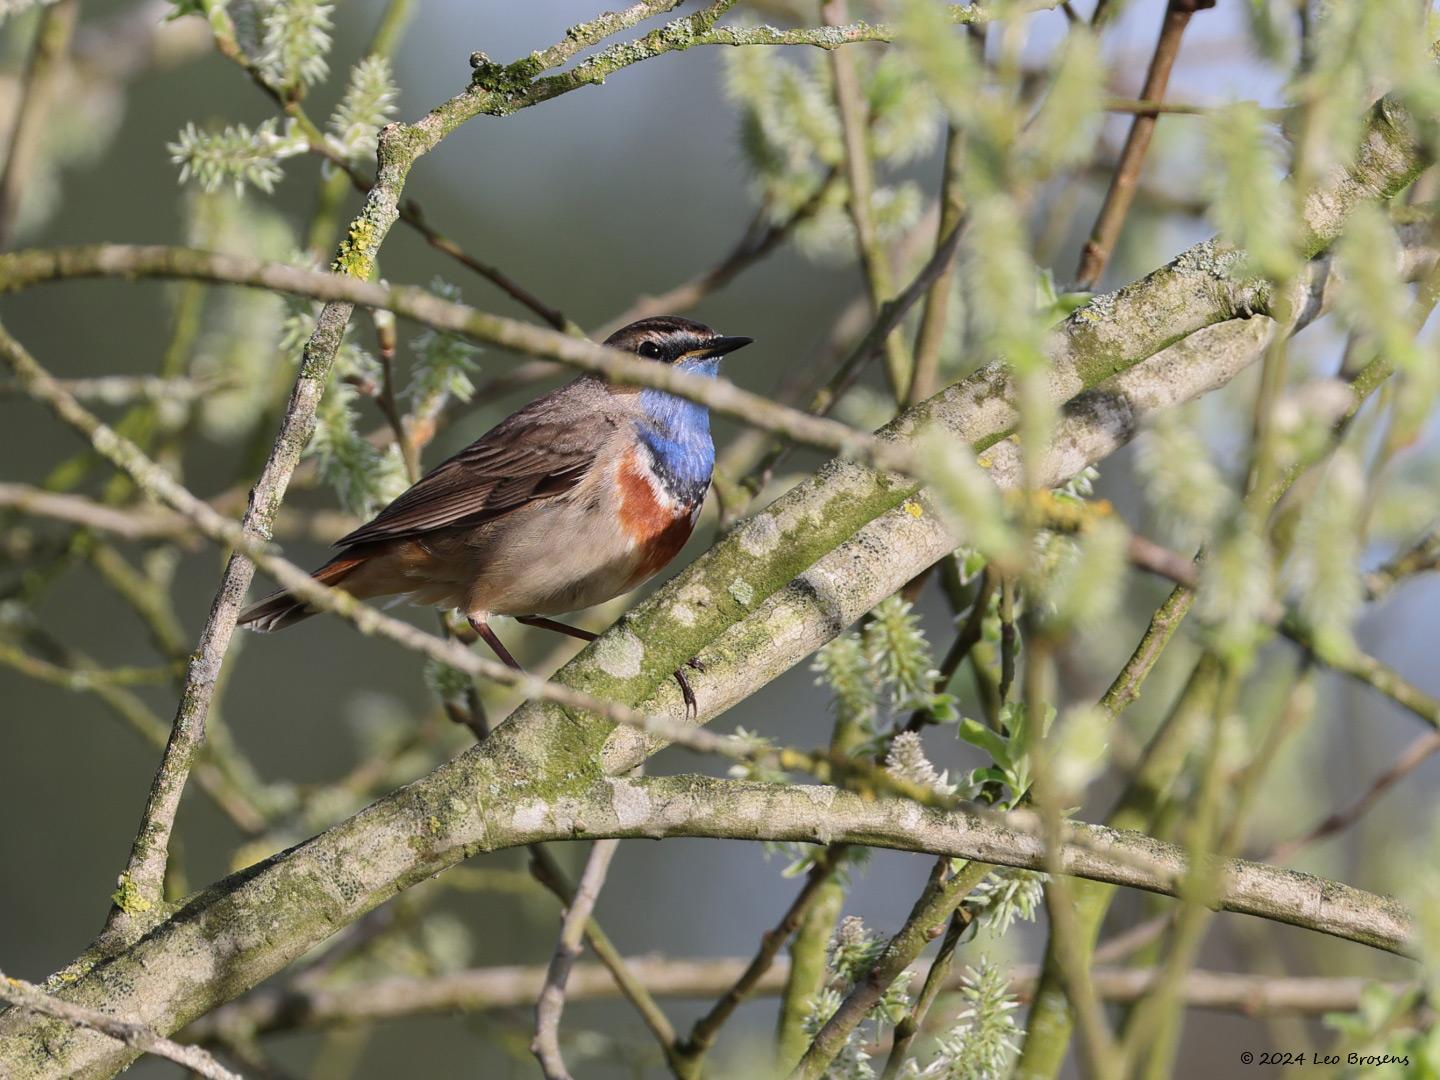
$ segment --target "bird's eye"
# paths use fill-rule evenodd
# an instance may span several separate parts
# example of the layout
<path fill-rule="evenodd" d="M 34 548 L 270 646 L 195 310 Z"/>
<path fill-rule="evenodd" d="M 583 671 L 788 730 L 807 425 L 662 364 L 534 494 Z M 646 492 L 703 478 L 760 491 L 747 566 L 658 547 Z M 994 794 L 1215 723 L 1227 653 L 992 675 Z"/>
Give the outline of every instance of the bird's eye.
<path fill-rule="evenodd" d="M 659 359 L 662 355 L 659 346 L 651 341 L 645 341 L 639 347 L 637 351 L 639 356 L 651 359 Z"/>

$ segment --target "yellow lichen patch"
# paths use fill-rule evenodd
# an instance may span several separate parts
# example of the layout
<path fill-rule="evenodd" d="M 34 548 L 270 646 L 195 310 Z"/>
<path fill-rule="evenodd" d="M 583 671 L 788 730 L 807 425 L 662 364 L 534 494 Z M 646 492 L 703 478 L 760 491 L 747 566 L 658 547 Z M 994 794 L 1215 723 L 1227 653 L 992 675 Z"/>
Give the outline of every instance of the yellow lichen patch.
<path fill-rule="evenodd" d="M 913 518 L 918 519 L 922 517 L 924 512 L 923 507 L 920 503 L 914 500 L 908 500 L 901 505 L 904 512 Z"/>
<path fill-rule="evenodd" d="M 376 244 L 376 228 L 369 219 L 362 215 L 353 220 L 345 238 L 340 244 L 336 257 L 331 266 L 331 270 L 362 281 L 369 279 L 373 266 L 370 253 Z"/>
<path fill-rule="evenodd" d="M 145 897 L 127 874 L 121 874 L 118 880 L 118 887 L 112 894 L 111 899 L 120 910 L 126 914 L 131 915 L 142 913 L 151 909 L 153 905 L 152 901 Z"/>

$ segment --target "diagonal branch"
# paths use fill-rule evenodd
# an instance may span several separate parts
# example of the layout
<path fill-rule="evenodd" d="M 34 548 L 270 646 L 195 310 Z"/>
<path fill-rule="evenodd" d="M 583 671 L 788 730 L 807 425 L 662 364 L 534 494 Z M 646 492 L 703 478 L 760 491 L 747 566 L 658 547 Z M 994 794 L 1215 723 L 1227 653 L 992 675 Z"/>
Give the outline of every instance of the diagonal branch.
<path fill-rule="evenodd" d="M 564 1062 L 559 1045 L 559 1025 L 564 1005 L 566 985 L 572 968 L 582 949 L 582 940 L 608 871 L 609 865 L 618 847 L 618 840 L 601 839 L 593 845 L 577 888 L 563 918 L 560 936 L 536 1005 L 536 1034 L 531 1047 L 547 1080 L 570 1080 L 570 1074 Z"/>
<path fill-rule="evenodd" d="M 1089 238 L 1083 248 L 1077 279 L 1080 289 L 1093 288 L 1106 268 L 1138 188 L 1140 175 L 1160 110 L 1152 107 L 1135 115 L 1102 206 Z M 1140 95 L 1143 102 L 1152 105 L 1162 102 L 1184 33 L 1196 11 L 1215 6 L 1216 0 L 1170 0 Z"/>
<path fill-rule="evenodd" d="M 546 968 L 532 965 L 473 968 L 429 977 L 389 976 L 365 982 L 335 986 L 295 985 L 260 990 L 213 1013 L 185 1030 L 183 1038 L 201 1044 L 222 1041 L 226 1031 L 244 1030 L 258 1035 L 462 1012 L 473 1013 L 519 1008 L 533 1002 L 543 984 Z M 1191 970 L 1180 989 L 1185 1002 L 1192 1008 L 1229 1011 L 1248 1017 L 1357 1011 L 1366 988 L 1377 986 L 1375 980 L 1357 977 L 1292 977 Z M 742 957 L 708 959 L 635 956 L 624 959 L 649 992 L 658 997 L 706 998 L 719 993 L 736 979 L 748 962 Z M 1132 1002 L 1150 990 L 1158 973 L 1143 967 L 1100 967 L 1089 972 L 1098 995 L 1109 1002 Z M 572 970 L 568 994 L 570 1001 L 612 1000 L 618 993 L 603 964 L 580 963 Z M 1019 964 L 1010 969 L 1012 992 L 1025 1001 L 1033 994 L 1039 973 L 1035 965 Z M 753 989 L 757 996 L 778 996 L 789 973 L 787 960 L 781 957 Z M 956 991 L 962 986 L 962 973 L 948 972 L 935 980 L 935 991 Z M 1396 995 L 1410 989 L 1411 983 L 1380 983 Z"/>
<path fill-rule="evenodd" d="M 78 17 L 79 0 L 59 0 L 41 12 L 15 115 L 8 136 L 3 166 L 0 170 L 0 248 L 7 247 L 19 212 L 24 188 L 41 147 L 46 125 L 47 114 L 60 70 L 64 65 Z"/>
<path fill-rule="evenodd" d="M 134 1049 L 173 1061 L 195 1074 L 214 1080 L 243 1080 L 239 1075 L 223 1067 L 211 1054 L 197 1046 L 179 1044 L 161 1036 L 143 1025 L 127 1022 L 101 1012 L 72 1004 L 47 994 L 40 988 L 23 980 L 7 976 L 0 971 L 0 1000 L 14 1005 L 17 1011 L 34 1013 L 97 1032 Z"/>

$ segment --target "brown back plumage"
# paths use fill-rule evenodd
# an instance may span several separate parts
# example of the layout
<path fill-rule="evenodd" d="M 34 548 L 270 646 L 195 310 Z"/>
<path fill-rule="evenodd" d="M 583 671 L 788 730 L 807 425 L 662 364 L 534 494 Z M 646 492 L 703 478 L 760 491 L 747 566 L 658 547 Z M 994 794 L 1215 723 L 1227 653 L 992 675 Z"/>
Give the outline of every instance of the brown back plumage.
<path fill-rule="evenodd" d="M 594 463 L 597 453 L 626 420 L 635 400 L 612 396 L 600 381 L 586 377 L 568 383 L 528 404 L 464 449 L 434 468 L 372 519 L 335 543 L 346 550 L 314 573 L 317 580 L 332 586 L 344 583 L 372 555 L 396 541 L 447 528 L 478 525 L 540 500 L 563 494 L 580 482 Z M 260 600 L 240 614 L 239 623 L 261 632 L 282 629 L 315 613 L 300 600 L 282 589 Z"/>
<path fill-rule="evenodd" d="M 339 547 L 407 537 L 437 529 L 483 523 L 534 501 L 565 492 L 579 482 L 592 465 L 597 451 L 622 422 L 614 401 L 600 382 L 587 378 L 571 382 L 529 404 L 463 450 L 441 463 L 364 525 L 337 541 Z"/>

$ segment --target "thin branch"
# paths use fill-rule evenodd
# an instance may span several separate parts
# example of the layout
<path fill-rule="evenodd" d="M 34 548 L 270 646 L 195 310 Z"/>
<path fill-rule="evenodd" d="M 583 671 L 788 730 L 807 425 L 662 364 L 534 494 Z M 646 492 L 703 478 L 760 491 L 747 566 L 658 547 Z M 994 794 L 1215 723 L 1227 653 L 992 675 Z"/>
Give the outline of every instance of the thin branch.
<path fill-rule="evenodd" d="M 940 245 L 910 283 L 899 295 L 884 303 L 864 334 L 836 368 L 823 387 L 817 390 L 807 405 L 806 414 L 825 417 L 850 389 L 871 359 L 880 354 L 904 318 L 952 263 L 962 235 L 963 222 L 958 224 Z M 764 456 L 750 471 L 756 491 L 785 460 L 790 447 L 781 443 Z"/>
<path fill-rule="evenodd" d="M 968 894 L 990 872 L 991 867 L 983 862 L 973 861 L 952 872 L 949 858 L 941 858 L 905 923 L 819 1031 L 799 1063 L 790 1074 L 791 1080 L 820 1080 L 839 1051 L 851 1034 L 894 982 L 915 960 L 945 922 L 953 916 Z"/>
<path fill-rule="evenodd" d="M 231 385 L 223 379 L 200 379 L 188 377 L 170 378 L 148 375 L 109 375 L 86 378 L 59 380 L 62 386 L 79 400 L 108 405 L 127 405 L 138 401 L 153 402 L 161 401 L 187 404 Z M 0 397 L 23 397 L 23 388 L 14 383 L 0 383 Z"/>
<path fill-rule="evenodd" d="M 738 275 L 777 249 L 799 225 L 814 215 L 823 205 L 838 179 L 838 171 L 832 167 L 807 199 L 780 221 L 771 221 L 764 207 L 758 211 L 740 239 L 720 262 L 697 276 L 660 294 L 639 297 L 625 310 L 594 332 L 595 338 L 603 338 L 618 328 L 645 317 L 688 310 L 712 293 L 724 287 Z"/>
<path fill-rule="evenodd" d="M 39 249 L 0 256 L 0 292 L 74 277 L 180 277 L 252 285 L 341 304 L 385 308 L 407 318 L 531 356 L 544 356 L 617 382 L 666 390 L 787 438 L 903 472 L 912 464 L 900 446 L 823 418 L 787 408 L 721 380 L 708 379 L 549 330 L 480 312 L 411 287 L 388 287 L 265 261 L 178 248 L 101 245 L 81 248 Z M 1215 280 L 1217 249 L 1208 241 L 1107 300 L 1108 317 L 1098 321 L 1083 308 L 1051 334 L 1049 393 L 1058 403 L 1187 334 L 1237 315 L 1266 309 L 1268 298 L 1260 282 Z M 1315 208 L 1312 232 L 1321 236 L 1337 226 L 1347 199 L 1358 199 L 1360 183 L 1369 191 L 1410 176 L 1410 166 L 1396 159 L 1399 121 L 1382 100 L 1366 152 L 1328 203 Z M 940 408 L 964 408 L 987 425 L 996 436 L 1009 433 L 1014 422 L 1009 371 L 997 363 L 938 394 Z M 851 373 L 945 265 L 944 246 L 905 292 L 888 306 L 834 381 L 840 390 Z M 1287 307 L 1299 313 L 1296 330 L 1322 313 L 1334 293 L 1328 259 L 1315 260 Z M 1158 304 L 1194 303 L 1194 289 L 1201 279 L 1214 306 L 1193 315 L 1191 323 L 1138 327 L 1128 317 L 1145 316 Z M 1401 226 L 1403 273 L 1412 277 L 1431 261 L 1429 228 Z M 912 431 L 916 417 L 891 424 L 890 431 Z M 1374 176 L 1376 171 L 1394 174 L 1389 180 Z"/>
<path fill-rule="evenodd" d="M 57 1019 L 65 1023 L 96 1031 L 137 1050 L 172 1061 L 201 1076 L 215 1080 L 244 1080 L 239 1075 L 225 1068 L 206 1051 L 196 1046 L 179 1044 L 161 1036 L 145 1025 L 123 1020 L 114 1016 L 67 1002 L 44 992 L 40 987 L 0 972 L 0 1001 L 7 1001 L 18 1009 Z"/>
<path fill-rule="evenodd" d="M 16 107 L 16 113 L 8 134 L 8 149 L 0 175 L 0 249 L 8 247 L 19 210 L 24 187 L 40 149 L 58 70 L 65 61 L 78 16 L 79 0 L 59 0 L 41 11 L 29 60 Z"/>
<path fill-rule="evenodd" d="M 609 974 L 612 984 L 633 1006 L 656 1039 L 673 1069 L 678 1058 L 676 1033 L 668 1018 L 656 1002 L 644 982 L 631 971 L 629 963 L 620 953 L 593 915 L 585 922 L 584 933 L 586 942 Z M 548 848 L 541 844 L 529 845 L 531 875 L 555 895 L 567 908 L 574 902 L 575 892 Z M 531 999 L 539 999 L 538 989 Z"/>
<path fill-rule="evenodd" d="M 996 575 L 987 568 L 974 594 L 969 613 L 942 661 L 933 686 L 933 694 L 940 695 L 947 691 L 951 682 L 963 663 L 983 637 L 984 623 L 996 586 Z M 933 719 L 929 709 L 917 708 L 910 715 L 903 730 L 916 733 Z"/>
<path fill-rule="evenodd" d="M 179 542 L 183 545 L 205 534 L 188 517 L 160 506 L 143 504 L 120 508 L 77 495 L 56 493 L 26 484 L 0 483 L 0 508 L 14 509 L 33 516 L 64 522 L 127 540 L 162 540 Z M 306 537 L 327 543 L 360 524 L 353 515 L 333 510 L 306 511 L 282 509 L 271 532 L 278 537 Z M 213 509 L 223 514 L 224 498 L 209 502 Z M 179 651 L 188 654 L 188 646 Z"/>
<path fill-rule="evenodd" d="M 226 1031 L 245 1030 L 257 1035 L 387 1021 L 427 1015 L 471 1014 L 526 1007 L 540 994 L 548 968 L 542 965 L 479 967 L 429 977 L 389 976 L 355 984 L 285 986 L 258 990 L 189 1026 L 182 1034 L 187 1042 L 209 1044 L 222 1041 Z M 1398 995 L 1411 988 L 1411 984 L 1354 977 L 1281 977 L 1192 969 L 1183 981 L 1180 992 L 1188 1006 L 1255 1017 L 1357 1011 L 1366 988 L 1381 986 Z M 645 955 L 625 957 L 625 963 L 655 997 L 711 998 L 733 984 L 750 962 L 747 958 L 669 958 Z M 1158 974 L 1151 968 L 1098 967 L 1089 972 L 1098 995 L 1109 1002 L 1130 1003 L 1149 992 Z M 619 992 L 604 965 L 580 962 L 571 971 L 566 995 L 570 1002 L 614 1000 Z M 789 973 L 787 960 L 780 958 L 756 983 L 752 993 L 759 998 L 780 995 Z M 1012 994 L 1030 1001 L 1040 974 L 1036 965 L 1020 964 L 1010 970 Z M 962 986 L 963 973 L 947 971 L 936 982 L 938 990 L 954 992 Z"/>
<path fill-rule="evenodd" d="M 193 526 L 184 518 L 159 508 L 147 507 L 120 509 L 81 496 L 56 493 L 40 488 L 18 483 L 0 483 L 0 507 L 111 534 L 125 540 L 175 540 L 195 535 Z"/>
<path fill-rule="evenodd" d="M 961 938 L 974 922 L 963 909 L 958 909 L 952 915 L 944 937 L 935 957 L 929 967 L 922 988 L 913 1005 L 895 1026 L 892 1048 L 884 1067 L 881 1080 L 895 1080 L 903 1067 L 914 1039 L 918 1035 L 935 1000 L 949 979 L 954 953 Z"/>
<path fill-rule="evenodd" d="M 912 406 L 933 395 L 939 388 L 940 359 L 951 303 L 955 260 L 953 252 L 927 289 L 914 349 L 914 365 L 906 400 Z M 937 249 L 943 246 L 946 238 L 956 235 L 965 213 L 961 185 L 965 140 L 964 133 L 952 123 L 947 126 L 945 153 L 940 195 L 940 212 L 936 236 Z M 972 31 L 982 53 L 984 46 L 983 31 Z"/>
<path fill-rule="evenodd" d="M 619 841 L 611 839 L 596 840 L 591 850 L 573 900 L 563 918 L 561 933 L 536 1008 L 536 1034 L 531 1047 L 547 1080 L 570 1080 L 570 1074 L 564 1062 L 559 1045 L 559 1023 L 563 1012 L 566 986 L 570 971 L 579 955 L 585 927 L 591 916 Z"/>
<path fill-rule="evenodd" d="M 880 243 L 873 217 L 874 179 L 869 137 L 870 125 L 867 106 L 852 53 L 846 49 L 830 52 L 829 59 L 834 100 L 841 127 L 844 170 L 848 189 L 846 203 L 855 234 L 855 247 L 868 289 L 872 312 L 878 319 L 885 303 L 892 298 L 893 286 L 888 254 Z M 898 334 L 891 333 L 882 339 L 887 361 L 886 372 L 892 395 L 898 403 L 905 400 L 913 367 L 908 348 Z M 824 0 L 821 7 L 822 18 L 828 27 L 839 27 L 845 20 L 846 0 Z"/>
<path fill-rule="evenodd" d="M 1348 806 L 1334 812 L 1305 833 L 1291 839 L 1277 843 L 1263 857 L 1264 862 L 1287 863 L 1302 849 L 1314 843 L 1338 834 L 1353 826 L 1372 808 L 1389 789 L 1412 773 L 1435 753 L 1440 752 L 1440 732 L 1430 732 L 1415 739 L 1396 759 L 1392 764 L 1375 778 L 1360 797 Z"/>
<path fill-rule="evenodd" d="M 1365 576 L 1365 584 L 1368 596 L 1372 601 L 1382 599 L 1399 582 L 1407 577 L 1440 569 L 1440 523 L 1429 529 L 1408 548 L 1399 553 L 1383 565 Z"/>
<path fill-rule="evenodd" d="M 719 413 L 747 421 L 781 435 L 847 455 L 866 456 L 893 468 L 904 468 L 907 456 L 883 445 L 871 435 L 839 423 L 779 405 L 761 395 L 747 392 L 724 380 L 706 378 L 550 330 L 452 303 L 415 287 L 392 287 L 260 260 L 180 248 L 102 245 L 95 247 L 28 251 L 0 256 L 0 291 L 63 278 L 102 276 L 182 277 L 250 285 L 344 305 L 386 309 L 438 329 L 454 332 L 526 355 L 548 358 L 619 383 L 665 389 L 701 403 Z"/>
<path fill-rule="evenodd" d="M 1331 651 L 1317 658 L 1329 667 L 1369 686 L 1408 710 L 1433 727 L 1440 728 L 1440 700 L 1414 685 L 1392 668 L 1355 647 L 1343 653 Z M 1140 536 L 1131 536 L 1129 548 L 1130 564 L 1175 582 L 1187 590 L 1194 590 L 1198 584 L 1198 571 L 1195 561 Z M 1278 605 L 1264 616 L 1279 632 L 1307 650 L 1313 648 L 1313 638 L 1308 627 L 1303 624 L 1294 609 Z"/>
<path fill-rule="evenodd" d="M 1093 288 L 1107 266 L 1132 203 L 1157 119 L 1157 111 L 1152 109 L 1135 115 L 1104 201 L 1090 236 L 1083 249 L 1077 279 L 1080 289 Z M 1163 19 L 1162 26 L 1139 98 L 1152 104 L 1163 100 L 1184 33 L 1195 11 L 1215 6 L 1216 0 L 1170 0 Z M 1102 10 L 1097 8 L 1096 19 L 1100 18 Z"/>
<path fill-rule="evenodd" d="M 709 1011 L 697 1019 L 690 1033 L 678 1049 L 681 1059 L 688 1065 L 687 1074 L 698 1074 L 698 1060 L 713 1045 L 719 1030 L 743 1001 L 752 995 L 775 963 L 782 947 L 796 931 L 828 882 L 843 852 L 832 845 L 814 864 L 807 873 L 805 882 L 776 926 L 764 933 L 757 953 L 721 995 Z"/>
<path fill-rule="evenodd" d="M 1106 111 L 1147 116 L 1170 115 L 1180 115 L 1203 116 L 1214 112 L 1218 106 L 1188 103 L 1173 102 L 1140 98 L 1109 97 L 1104 100 L 1103 107 Z M 1268 119 L 1275 121 L 1283 120 L 1290 110 L 1284 109 L 1259 109 L 1260 114 Z"/>

